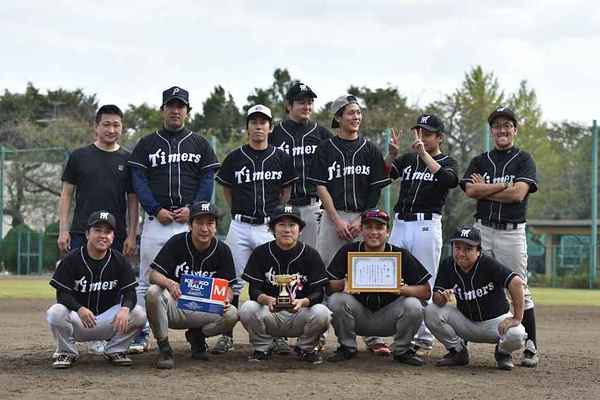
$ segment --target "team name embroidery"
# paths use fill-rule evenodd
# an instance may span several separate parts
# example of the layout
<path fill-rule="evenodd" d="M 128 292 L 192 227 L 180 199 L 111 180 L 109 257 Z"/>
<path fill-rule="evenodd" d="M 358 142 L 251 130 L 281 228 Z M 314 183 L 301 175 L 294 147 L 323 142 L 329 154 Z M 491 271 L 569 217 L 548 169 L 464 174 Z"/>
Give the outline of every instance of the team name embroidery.
<path fill-rule="evenodd" d="M 175 272 L 174 274 L 176 278 L 179 278 L 181 274 L 188 274 L 196 276 L 208 277 L 212 277 L 215 273 L 217 271 L 195 271 L 190 267 L 192 266 L 187 265 L 187 261 L 184 261 L 184 262 L 176 266 Z"/>
<path fill-rule="evenodd" d="M 292 148 L 291 154 L 293 157 L 301 155 L 315 154 L 318 146 L 316 145 L 307 145 L 305 146 L 297 146 Z M 288 154 L 290 154 L 290 145 L 284 142 L 277 148 L 287 153 Z"/>
<path fill-rule="evenodd" d="M 466 301 L 474 300 L 476 298 L 481 298 L 487 295 L 494 290 L 495 286 L 493 282 L 489 282 L 488 284 L 480 288 L 468 291 L 463 290 L 463 289 L 458 287 L 454 288 L 454 292 L 457 297 L 461 300 Z"/>
<path fill-rule="evenodd" d="M 462 229 L 461 232 L 461 237 L 466 238 L 468 238 L 471 231 L 471 229 Z"/>
<path fill-rule="evenodd" d="M 118 280 L 106 281 L 93 282 L 88 285 L 87 278 L 83 276 L 79 279 L 74 281 L 74 290 L 83 293 L 89 292 L 106 291 L 112 290 L 116 288 L 118 284 Z"/>
<path fill-rule="evenodd" d="M 370 175 L 370 166 L 360 165 L 352 166 L 348 166 L 341 168 L 340 164 L 335 160 L 328 168 L 328 182 L 335 178 L 340 178 L 347 175 Z"/>
<path fill-rule="evenodd" d="M 515 177 L 514 175 L 507 175 L 499 177 L 491 178 L 490 177 L 488 173 L 487 172 L 483 175 L 483 179 L 485 180 L 485 183 L 507 183 L 505 182 L 511 183 L 514 181 Z"/>
<path fill-rule="evenodd" d="M 167 155 L 165 151 L 159 148 L 156 152 L 148 155 L 149 160 L 152 167 L 156 167 L 160 165 L 165 165 L 168 163 L 188 162 L 195 163 L 199 163 L 201 159 L 201 154 L 191 153 L 176 153 Z"/>
<path fill-rule="evenodd" d="M 427 170 L 423 171 L 416 171 L 412 172 L 412 166 L 409 166 L 405 168 L 404 167 L 402 180 L 414 180 L 429 181 L 431 182 L 436 181 L 434 174 Z"/>
<path fill-rule="evenodd" d="M 245 165 L 242 169 L 234 171 L 234 176 L 238 184 L 264 180 L 278 180 L 282 179 L 282 171 L 256 171 L 252 173 Z"/>

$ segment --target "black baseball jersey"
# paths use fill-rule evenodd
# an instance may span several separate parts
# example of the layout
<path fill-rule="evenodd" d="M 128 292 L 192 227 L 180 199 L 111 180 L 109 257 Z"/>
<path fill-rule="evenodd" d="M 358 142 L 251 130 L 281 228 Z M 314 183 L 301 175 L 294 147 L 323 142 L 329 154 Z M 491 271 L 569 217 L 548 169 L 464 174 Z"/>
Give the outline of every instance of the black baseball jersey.
<path fill-rule="evenodd" d="M 183 232 L 173 236 L 167 241 L 151 264 L 151 268 L 159 272 L 168 278 L 180 283 L 180 274 L 189 274 L 207 277 L 219 278 L 228 280 L 230 284 L 235 282 L 236 277 L 233 259 L 230 249 L 224 242 L 214 238 L 208 248 L 203 251 L 198 251 L 193 244 L 191 236 L 191 232 Z"/>
<path fill-rule="evenodd" d="M 90 257 L 85 246 L 70 251 L 59 263 L 49 284 L 56 289 L 68 293 L 81 305 L 91 310 L 95 315 L 99 315 L 113 306 L 121 303 L 121 298 L 124 292 L 134 290 L 137 283 L 132 267 L 127 260 L 120 252 L 110 249 L 102 260 L 95 260 Z"/>
<path fill-rule="evenodd" d="M 276 124 L 269 136 L 269 143 L 281 150 L 292 156 L 295 169 L 299 178 L 292 188 L 291 197 L 291 203 L 300 198 L 312 197 L 316 197 L 316 190 L 313 182 L 308 181 L 308 177 L 311 164 L 317 150 L 319 143 L 334 136 L 326 128 L 314 122 L 310 121 L 304 124 L 298 123 L 290 119 L 287 119 Z"/>
<path fill-rule="evenodd" d="M 361 212 L 365 210 L 369 191 L 373 189 L 381 189 L 391 182 L 385 171 L 382 154 L 376 146 L 365 138 L 361 136 L 354 140 L 346 140 L 336 136 L 320 143 L 315 157 L 311 166 L 310 174 L 308 179 L 318 185 L 325 185 L 333 200 L 335 208 L 339 210 L 354 212 Z"/>
<path fill-rule="evenodd" d="M 455 263 L 451 256 L 443 260 L 440 264 L 434 287 L 434 291 L 440 292 L 447 289 L 453 289 L 459 311 L 466 317 L 473 321 L 483 321 L 495 318 L 509 312 L 509 306 L 504 289 L 508 287 L 511 280 L 517 275 L 491 257 L 481 255 L 472 270 L 467 273 L 463 272 Z"/>
<path fill-rule="evenodd" d="M 431 275 L 425 268 L 408 250 L 386 243 L 384 252 L 401 252 L 402 274 L 402 278 L 405 285 L 420 285 L 427 284 Z M 347 278 L 348 260 L 348 252 L 358 252 L 365 251 L 363 242 L 353 242 L 345 245 L 338 251 L 327 268 L 327 272 L 331 280 L 339 280 Z M 375 312 L 396 300 L 400 296 L 392 293 L 359 293 L 353 295 L 359 302 L 372 311 Z"/>
<path fill-rule="evenodd" d="M 75 206 L 70 232 L 82 234 L 87 230 L 87 219 L 92 212 L 100 210 L 107 210 L 115 216 L 117 223 L 115 236 L 123 239 L 126 235 L 126 227 L 127 193 L 133 192 L 127 166 L 127 161 L 130 155 L 128 151 L 122 148 L 112 152 L 101 150 L 96 145 L 92 144 L 75 150 L 69 157 L 62 176 L 62 181 L 75 185 Z"/>
<path fill-rule="evenodd" d="M 401 178 L 401 183 L 398 201 L 394 209 L 397 213 L 434 213 L 441 214 L 449 190 L 458 186 L 457 163 L 454 159 L 442 153 L 432 157 L 441 167 L 434 175 L 416 153 L 407 153 L 394 160 L 390 174 L 392 179 Z"/>
<path fill-rule="evenodd" d="M 129 161 L 129 166 L 142 168 L 147 176 L 150 189 L 162 208 L 171 209 L 186 206 L 192 203 L 196 194 L 201 175 L 212 169 L 216 169 L 220 166 L 216 156 L 207 140 L 195 133 L 185 128 L 179 131 L 170 131 L 164 128 L 142 138 L 135 147 Z"/>
<path fill-rule="evenodd" d="M 240 214 L 253 217 L 268 217 L 276 206 L 280 204 L 280 190 L 298 180 L 291 157 L 287 154 L 271 145 L 263 150 L 256 150 L 248 145 L 244 145 L 228 154 L 215 178 L 217 182 L 232 189 L 232 204 L 231 215 Z"/>
<path fill-rule="evenodd" d="M 466 183 L 472 183 L 471 174 L 476 173 L 482 175 L 486 183 L 519 182 L 526 182 L 529 186 L 529 193 L 533 193 L 538 190 L 535 164 L 530 154 L 515 147 L 508 150 L 493 150 L 473 158 L 461 182 L 461 186 L 464 190 Z M 509 223 L 523 223 L 526 219 L 526 215 L 528 194 L 521 203 L 504 203 L 487 200 L 478 200 L 475 218 L 496 222 Z"/>
<path fill-rule="evenodd" d="M 259 294 L 264 293 L 270 296 L 275 297 L 279 295 L 279 288 L 276 284 L 275 276 L 282 274 L 297 274 L 297 279 L 289 284 L 288 289 L 291 299 L 299 299 L 308 297 L 311 305 L 321 302 L 323 297 L 323 287 L 328 281 L 323 261 L 315 249 L 299 241 L 296 246 L 289 250 L 284 250 L 279 247 L 274 240 L 256 248 L 252 253 L 245 268 L 242 278 L 250 283 L 249 293 L 252 300 L 256 300 Z"/>

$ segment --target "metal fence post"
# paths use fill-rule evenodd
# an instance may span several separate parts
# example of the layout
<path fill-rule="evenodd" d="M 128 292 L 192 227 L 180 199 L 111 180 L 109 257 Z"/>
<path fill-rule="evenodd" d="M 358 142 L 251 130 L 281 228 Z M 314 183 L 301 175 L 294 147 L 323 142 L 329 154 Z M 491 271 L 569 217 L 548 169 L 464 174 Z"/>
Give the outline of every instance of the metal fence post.
<path fill-rule="evenodd" d="M 387 185 L 383 190 L 384 208 L 389 215 L 390 211 L 390 202 L 391 198 L 390 189 L 390 185 Z M 386 128 L 383 133 L 384 139 L 384 158 L 389 152 L 389 145 L 391 138 L 391 128 Z"/>
<path fill-rule="evenodd" d="M 598 132 L 597 121 L 593 119 L 592 134 L 592 183 L 591 226 L 591 249 L 589 271 L 589 289 L 593 288 L 597 277 L 597 211 L 598 193 L 597 195 L 598 187 Z"/>

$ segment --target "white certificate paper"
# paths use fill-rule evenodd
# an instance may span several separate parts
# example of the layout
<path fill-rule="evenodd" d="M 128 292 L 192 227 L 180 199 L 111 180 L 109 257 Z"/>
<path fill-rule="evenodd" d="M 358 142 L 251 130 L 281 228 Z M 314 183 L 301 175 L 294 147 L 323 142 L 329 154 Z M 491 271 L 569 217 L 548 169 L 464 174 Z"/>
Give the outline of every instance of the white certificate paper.
<path fill-rule="evenodd" d="M 398 277 L 397 274 L 399 269 L 397 263 L 397 258 L 393 257 L 374 257 L 356 257 L 352 259 L 352 286 L 358 288 L 381 289 L 386 289 L 397 288 Z"/>

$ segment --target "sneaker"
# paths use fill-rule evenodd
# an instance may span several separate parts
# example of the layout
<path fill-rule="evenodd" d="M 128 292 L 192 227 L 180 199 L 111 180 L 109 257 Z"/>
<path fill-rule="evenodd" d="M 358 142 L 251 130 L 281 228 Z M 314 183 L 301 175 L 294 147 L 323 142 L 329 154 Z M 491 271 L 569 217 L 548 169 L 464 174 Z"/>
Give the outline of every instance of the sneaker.
<path fill-rule="evenodd" d="M 334 354 L 333 354 L 327 358 L 328 363 L 329 362 L 339 362 L 349 360 L 353 358 L 357 355 L 357 351 L 356 350 L 352 350 L 344 346 L 340 345 Z"/>
<path fill-rule="evenodd" d="M 135 338 L 131 343 L 128 350 L 128 354 L 140 354 L 148 350 L 148 334 L 142 330 Z"/>
<path fill-rule="evenodd" d="M 524 352 L 521 361 L 521 366 L 531 368 L 536 368 L 539 362 L 539 357 L 537 353 L 537 349 L 531 340 L 527 340 L 526 344 L 526 348 Z"/>
<path fill-rule="evenodd" d="M 498 345 L 496 345 L 495 352 L 495 360 L 496 358 L 497 367 L 502 370 L 512 370 L 514 366 L 512 359 L 512 355 L 510 354 L 503 353 L 498 350 Z"/>
<path fill-rule="evenodd" d="M 272 358 L 272 354 L 271 350 L 270 350 L 266 352 L 260 351 L 254 351 L 254 352 L 250 357 L 249 355 L 248 361 L 253 362 L 260 362 L 268 360 Z"/>
<path fill-rule="evenodd" d="M 370 351 L 376 355 L 381 356 L 387 356 L 391 355 L 392 352 L 390 348 L 387 344 L 383 343 L 373 343 L 375 344 L 368 345 L 368 347 L 369 351 Z"/>
<path fill-rule="evenodd" d="M 191 355 L 192 359 L 204 361 L 208 361 L 208 348 L 206 342 L 205 336 L 202 334 L 200 329 L 188 329 L 185 333 L 186 340 L 190 343 L 191 347 Z"/>
<path fill-rule="evenodd" d="M 101 355 L 103 355 L 105 350 L 106 342 L 107 341 L 102 340 L 98 340 L 96 341 L 91 341 L 87 343 L 88 352 L 92 354 Z"/>
<path fill-rule="evenodd" d="M 274 337 L 273 340 L 272 349 L 274 354 L 281 355 L 286 355 L 290 353 L 289 345 L 286 337 Z"/>
<path fill-rule="evenodd" d="M 233 343 L 233 339 L 231 337 L 224 335 L 222 335 L 218 340 L 214 346 L 211 351 L 214 354 L 224 354 L 234 349 Z"/>
<path fill-rule="evenodd" d="M 414 349 L 410 349 L 405 352 L 400 354 L 394 354 L 393 358 L 394 361 L 409 365 L 416 366 L 423 366 L 425 363 L 416 353 Z"/>
<path fill-rule="evenodd" d="M 77 361 L 77 357 L 75 354 L 69 353 L 58 353 L 53 363 L 53 367 L 57 369 L 64 369 L 69 368 Z"/>
<path fill-rule="evenodd" d="M 418 340 L 414 342 L 414 349 L 417 354 L 423 354 L 428 352 L 432 350 L 433 349 L 433 345 L 431 342 Z"/>
<path fill-rule="evenodd" d="M 174 369 L 174 361 L 173 352 L 167 338 L 164 341 L 157 341 L 159 354 L 156 366 L 159 369 Z"/>
<path fill-rule="evenodd" d="M 442 367 L 451 366 L 463 366 L 469 364 L 469 354 L 466 347 L 459 351 L 458 352 L 454 349 L 450 349 L 448 353 L 444 355 L 441 359 L 436 362 L 436 366 Z"/>
<path fill-rule="evenodd" d="M 296 347 L 295 346 L 294 350 L 297 356 L 298 360 L 308 362 L 316 365 L 317 364 L 321 364 L 323 363 L 323 359 L 321 355 L 317 350 L 309 351 L 301 350 L 300 348 Z"/>
<path fill-rule="evenodd" d="M 116 366 L 131 366 L 132 364 L 132 360 L 127 356 L 129 355 L 125 352 L 117 352 L 113 353 L 103 353 L 104 358 L 110 362 L 112 364 Z"/>

